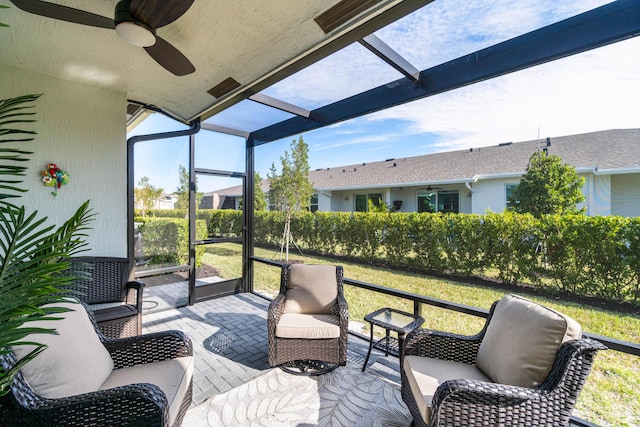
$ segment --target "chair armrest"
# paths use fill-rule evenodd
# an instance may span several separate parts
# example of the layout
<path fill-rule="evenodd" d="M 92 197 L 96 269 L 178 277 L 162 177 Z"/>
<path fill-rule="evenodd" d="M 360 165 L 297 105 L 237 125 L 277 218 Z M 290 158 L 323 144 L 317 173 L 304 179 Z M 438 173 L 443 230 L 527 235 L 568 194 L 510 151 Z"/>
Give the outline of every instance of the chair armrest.
<path fill-rule="evenodd" d="M 21 395 L 20 401 L 10 406 L 6 403 L 10 416 L 22 419 L 24 425 L 37 426 L 63 425 L 68 426 L 80 426 L 93 425 L 98 417 L 101 425 L 147 425 L 168 426 L 168 399 L 157 385 L 146 384 L 134 384 L 57 399 L 46 399 L 36 395 L 28 386 L 22 391 L 29 395 Z M 18 409 L 23 407 L 26 411 Z"/>
<path fill-rule="evenodd" d="M 407 334 L 402 351 L 402 358 L 407 355 L 414 355 L 441 359 L 471 364 L 475 364 L 477 354 L 483 335 L 479 335 L 468 336 L 426 329 L 415 329 Z"/>
<path fill-rule="evenodd" d="M 349 320 L 348 311 L 348 305 L 346 300 L 343 294 L 339 293 L 337 297 L 337 305 L 338 313 L 335 314 L 340 318 L 340 323 L 341 331 L 343 328 L 345 333 L 348 329 L 348 318 Z"/>
<path fill-rule="evenodd" d="M 497 419 L 497 408 L 503 408 L 500 412 L 505 424 L 513 425 L 508 421 L 513 414 L 508 409 L 514 407 L 523 412 L 520 416 L 524 418 L 520 421 L 527 425 L 535 425 L 536 420 L 531 418 L 524 408 L 536 404 L 543 398 L 544 392 L 534 389 L 493 383 L 476 380 L 457 379 L 446 381 L 439 386 L 433 395 L 431 410 L 431 425 L 438 425 L 483 426 L 496 425 Z"/>
<path fill-rule="evenodd" d="M 580 383 L 584 383 L 589 373 L 597 352 L 608 348 L 598 341 L 586 338 L 569 341 L 562 344 L 555 358 L 549 374 L 544 382 L 538 386 L 538 389 L 545 390 L 553 390 L 559 387 L 566 382 L 574 385 Z M 568 389 L 575 389 L 575 387 L 565 387 Z"/>
<path fill-rule="evenodd" d="M 337 314 L 340 318 L 340 322 L 348 322 L 348 305 L 346 300 L 343 294 L 339 293 L 337 297 L 337 302 L 338 312 Z"/>
<path fill-rule="evenodd" d="M 285 298 L 285 294 L 281 293 L 274 299 L 273 299 L 269 305 L 267 316 L 268 326 L 268 333 L 275 333 L 275 329 L 278 322 L 284 310 Z"/>
<path fill-rule="evenodd" d="M 135 305 L 139 312 L 143 311 L 142 310 L 143 292 L 144 285 L 145 286 L 144 282 L 133 280 L 135 281 L 130 281 L 126 283 L 127 295 L 126 300 L 127 304 Z M 131 295 L 134 290 L 136 295 L 135 298 L 135 303 L 133 302 L 134 300 Z"/>
<path fill-rule="evenodd" d="M 149 363 L 181 357 L 190 356 L 194 355 L 191 341 L 187 335 L 183 332 L 174 330 L 118 339 L 110 339 L 102 336 L 103 343 L 111 355 L 114 362 L 114 369 L 130 366 Z"/>

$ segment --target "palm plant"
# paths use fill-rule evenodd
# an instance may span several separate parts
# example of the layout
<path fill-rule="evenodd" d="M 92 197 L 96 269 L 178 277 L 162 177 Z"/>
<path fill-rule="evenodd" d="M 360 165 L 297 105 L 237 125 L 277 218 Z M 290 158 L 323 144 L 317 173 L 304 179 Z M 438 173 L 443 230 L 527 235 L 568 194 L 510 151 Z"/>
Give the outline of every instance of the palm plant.
<path fill-rule="evenodd" d="M 73 216 L 60 227 L 45 224 L 48 218 L 39 216 L 37 211 L 28 214 L 26 207 L 10 203 L 26 191 L 21 185 L 27 170 L 26 164 L 30 151 L 3 145 L 0 149 L 0 325 L 0 355 L 7 354 L 14 345 L 33 345 L 33 350 L 10 371 L 0 371 L 0 395 L 6 394 L 10 383 L 18 370 L 44 350 L 46 346 L 24 339 L 32 333 L 55 333 L 55 329 L 29 327 L 28 322 L 36 320 L 53 320 L 65 309 L 49 305 L 43 309 L 44 304 L 60 302 L 75 292 L 74 282 L 75 276 L 70 270 L 68 258 L 86 249 L 85 237 L 89 222 L 93 216 L 89 207 L 89 201 L 83 203 Z M 0 101 L 0 144 L 22 144 L 32 141 L 36 132 L 15 127 L 35 122 L 34 102 L 41 95 L 28 95 Z"/>

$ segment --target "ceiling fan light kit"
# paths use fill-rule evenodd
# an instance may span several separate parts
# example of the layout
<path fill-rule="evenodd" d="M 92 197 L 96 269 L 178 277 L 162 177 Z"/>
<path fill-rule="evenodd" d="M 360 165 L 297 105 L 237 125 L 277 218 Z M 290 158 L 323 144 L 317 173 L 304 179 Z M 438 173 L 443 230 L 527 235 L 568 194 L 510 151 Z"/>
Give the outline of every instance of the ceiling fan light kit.
<path fill-rule="evenodd" d="M 130 44 L 141 47 L 147 47 L 155 45 L 156 39 L 155 32 L 140 21 L 135 21 L 130 12 L 131 4 L 131 0 L 120 0 L 115 7 L 115 17 L 114 19 L 115 29 L 118 35 Z"/>
<path fill-rule="evenodd" d="M 118 35 L 130 44 L 141 47 L 146 47 L 153 46 L 156 42 L 156 37 L 151 30 L 137 23 L 129 21 L 124 21 L 116 24 L 115 29 Z"/>

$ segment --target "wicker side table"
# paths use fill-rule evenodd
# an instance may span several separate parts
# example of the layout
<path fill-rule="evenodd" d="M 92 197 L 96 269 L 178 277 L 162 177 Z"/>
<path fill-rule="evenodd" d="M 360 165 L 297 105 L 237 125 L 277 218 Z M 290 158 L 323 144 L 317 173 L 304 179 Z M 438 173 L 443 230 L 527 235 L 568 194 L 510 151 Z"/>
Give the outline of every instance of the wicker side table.
<path fill-rule="evenodd" d="M 382 308 L 365 316 L 364 320 L 369 322 L 371 332 L 368 352 L 361 371 L 364 372 L 368 363 L 372 349 L 373 348 L 384 351 L 386 356 L 391 354 L 399 358 L 405 335 L 412 330 L 421 326 L 424 322 L 424 318 L 405 312 L 391 308 Z M 374 326 L 385 328 L 386 333 L 384 337 L 374 342 Z M 390 337 L 390 331 L 397 331 L 398 338 Z"/>

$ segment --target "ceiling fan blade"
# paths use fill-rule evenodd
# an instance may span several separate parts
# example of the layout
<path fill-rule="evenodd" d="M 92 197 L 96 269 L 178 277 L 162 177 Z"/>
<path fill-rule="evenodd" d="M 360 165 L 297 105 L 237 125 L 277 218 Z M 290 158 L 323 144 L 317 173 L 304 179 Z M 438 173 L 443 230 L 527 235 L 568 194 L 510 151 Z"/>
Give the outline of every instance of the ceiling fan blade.
<path fill-rule="evenodd" d="M 15 6 L 22 10 L 33 14 L 55 19 L 89 26 L 110 29 L 114 29 L 114 24 L 113 19 L 99 15 L 65 6 L 37 0 L 10 0 Z"/>
<path fill-rule="evenodd" d="M 144 48 L 151 57 L 159 64 L 172 73 L 177 76 L 183 76 L 194 72 L 195 68 L 193 65 L 180 51 L 165 40 L 160 37 L 156 36 L 156 43 L 152 46 Z"/>
<path fill-rule="evenodd" d="M 193 4 L 194 0 L 131 0 L 130 12 L 133 17 L 140 20 L 152 28 L 158 28 L 167 25 L 181 17 Z"/>

